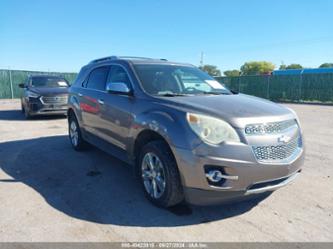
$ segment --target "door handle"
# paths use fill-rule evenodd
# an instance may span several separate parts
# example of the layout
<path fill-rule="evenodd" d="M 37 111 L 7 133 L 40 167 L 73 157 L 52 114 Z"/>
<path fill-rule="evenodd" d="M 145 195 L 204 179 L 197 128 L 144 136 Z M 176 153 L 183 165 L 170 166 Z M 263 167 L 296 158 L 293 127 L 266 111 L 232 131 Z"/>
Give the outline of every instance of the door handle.
<path fill-rule="evenodd" d="M 104 100 L 100 99 L 98 99 L 98 103 L 101 105 L 104 105 Z"/>
<path fill-rule="evenodd" d="M 78 93 L 78 96 L 80 97 L 84 96 L 80 93 Z"/>

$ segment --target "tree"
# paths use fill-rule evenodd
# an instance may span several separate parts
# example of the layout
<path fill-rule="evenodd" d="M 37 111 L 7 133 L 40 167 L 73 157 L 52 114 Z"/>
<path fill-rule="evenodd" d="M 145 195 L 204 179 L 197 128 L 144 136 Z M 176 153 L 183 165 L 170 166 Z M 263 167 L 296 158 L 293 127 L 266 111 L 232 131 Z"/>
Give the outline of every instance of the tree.
<path fill-rule="evenodd" d="M 333 68 L 333 63 L 324 63 L 320 65 L 319 68 Z"/>
<path fill-rule="evenodd" d="M 274 70 L 275 66 L 275 65 L 270 62 L 264 61 L 253 61 L 251 62 L 246 62 L 241 68 L 242 75 L 258 75 L 269 74 Z"/>
<path fill-rule="evenodd" d="M 241 73 L 239 70 L 235 69 L 236 70 L 230 70 L 224 71 L 224 75 L 228 77 L 233 77 L 240 76 L 240 72 Z"/>
<path fill-rule="evenodd" d="M 285 64 L 281 64 L 279 68 L 279 70 L 285 70 L 287 66 Z"/>
<path fill-rule="evenodd" d="M 218 66 L 210 65 L 206 65 L 202 66 L 201 68 L 201 66 L 198 68 L 208 73 L 209 75 L 214 76 L 221 76 L 221 71 L 216 67 Z"/>
<path fill-rule="evenodd" d="M 286 69 L 302 69 L 303 68 L 302 65 L 298 64 L 291 64 L 287 66 Z"/>

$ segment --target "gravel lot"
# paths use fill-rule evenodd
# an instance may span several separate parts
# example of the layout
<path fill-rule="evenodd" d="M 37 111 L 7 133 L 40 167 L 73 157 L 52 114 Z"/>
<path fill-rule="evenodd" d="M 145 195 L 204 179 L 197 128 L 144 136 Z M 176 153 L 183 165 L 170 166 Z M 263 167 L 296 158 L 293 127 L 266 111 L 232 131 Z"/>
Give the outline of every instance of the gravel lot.
<path fill-rule="evenodd" d="M 95 148 L 83 153 L 73 152 L 67 137 L 67 123 L 64 117 L 42 118 L 26 121 L 19 110 L 21 104 L 17 101 L 0 100 L 0 241 L 200 241 L 204 242 L 217 241 L 333 241 L 333 107 L 314 105 L 287 105 L 297 112 L 302 123 L 307 147 L 306 159 L 301 176 L 288 186 L 275 192 L 266 198 L 229 205 L 210 207 L 190 207 L 182 206 L 169 210 L 155 208 L 145 199 L 128 166 Z"/>

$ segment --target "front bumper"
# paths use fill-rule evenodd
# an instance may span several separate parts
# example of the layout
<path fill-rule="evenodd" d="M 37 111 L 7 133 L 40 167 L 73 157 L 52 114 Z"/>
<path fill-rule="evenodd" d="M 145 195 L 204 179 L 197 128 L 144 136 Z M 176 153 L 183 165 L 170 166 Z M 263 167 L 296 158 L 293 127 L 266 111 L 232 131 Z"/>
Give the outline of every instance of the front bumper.
<path fill-rule="evenodd" d="M 39 98 L 37 99 L 31 100 L 30 99 L 28 103 L 29 107 L 30 115 L 34 116 L 37 115 L 63 115 L 67 113 L 67 104 L 59 103 L 61 104 L 53 103 L 55 104 L 50 104 L 42 103 Z"/>
<path fill-rule="evenodd" d="M 186 200 L 190 203 L 197 205 L 206 205 L 222 203 L 228 201 L 245 198 L 257 194 L 273 191 L 288 184 L 298 176 L 304 160 L 304 151 L 301 147 L 296 155 L 290 162 L 276 163 L 261 163 L 257 161 L 250 146 L 240 143 L 234 144 L 226 144 L 214 147 L 203 144 L 192 151 L 179 148 L 172 148 L 178 165 L 185 194 Z M 233 176 L 238 176 L 238 179 L 225 179 L 221 186 L 214 186 L 209 183 L 205 175 L 205 168 L 207 165 L 216 168 L 221 168 L 226 175 Z"/>
<path fill-rule="evenodd" d="M 271 192 L 285 186 L 291 182 L 300 174 L 301 170 L 299 170 L 291 175 L 280 179 L 276 179 L 272 181 L 263 182 L 268 184 L 267 186 L 260 188 L 253 189 L 249 189 L 244 191 L 233 191 L 231 190 L 227 191 L 205 190 L 194 188 L 184 188 L 184 190 L 187 202 L 196 205 L 212 205 L 216 204 L 227 203 L 241 200 L 250 199 L 264 193 Z M 275 181 L 279 181 L 280 183 L 274 184 Z"/>

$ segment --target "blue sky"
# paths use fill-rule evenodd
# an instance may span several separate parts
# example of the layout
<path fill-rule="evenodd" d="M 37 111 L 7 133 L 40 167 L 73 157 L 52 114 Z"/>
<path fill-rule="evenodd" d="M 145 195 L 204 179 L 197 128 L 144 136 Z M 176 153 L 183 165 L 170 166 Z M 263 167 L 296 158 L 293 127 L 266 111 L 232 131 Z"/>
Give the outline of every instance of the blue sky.
<path fill-rule="evenodd" d="M 221 0 L 139 0 L 117 0 L 71 1 L 60 0 L 52 1 L 30 0 L 0 0 L 0 68 L 60 71 L 78 71 L 82 65 L 95 58 L 111 55 L 129 55 L 162 58 L 199 65 L 201 51 L 205 51 L 204 62 L 208 64 L 215 64 L 222 70 L 238 68 L 246 61 L 259 60 L 271 61 L 278 66 L 282 61 L 286 64 L 299 63 L 307 67 L 316 67 L 324 62 L 333 62 L 333 1 L 327 0 L 305 1 L 295 0 L 291 1 L 283 0 L 278 1 L 240 0 L 225 1 Z"/>

